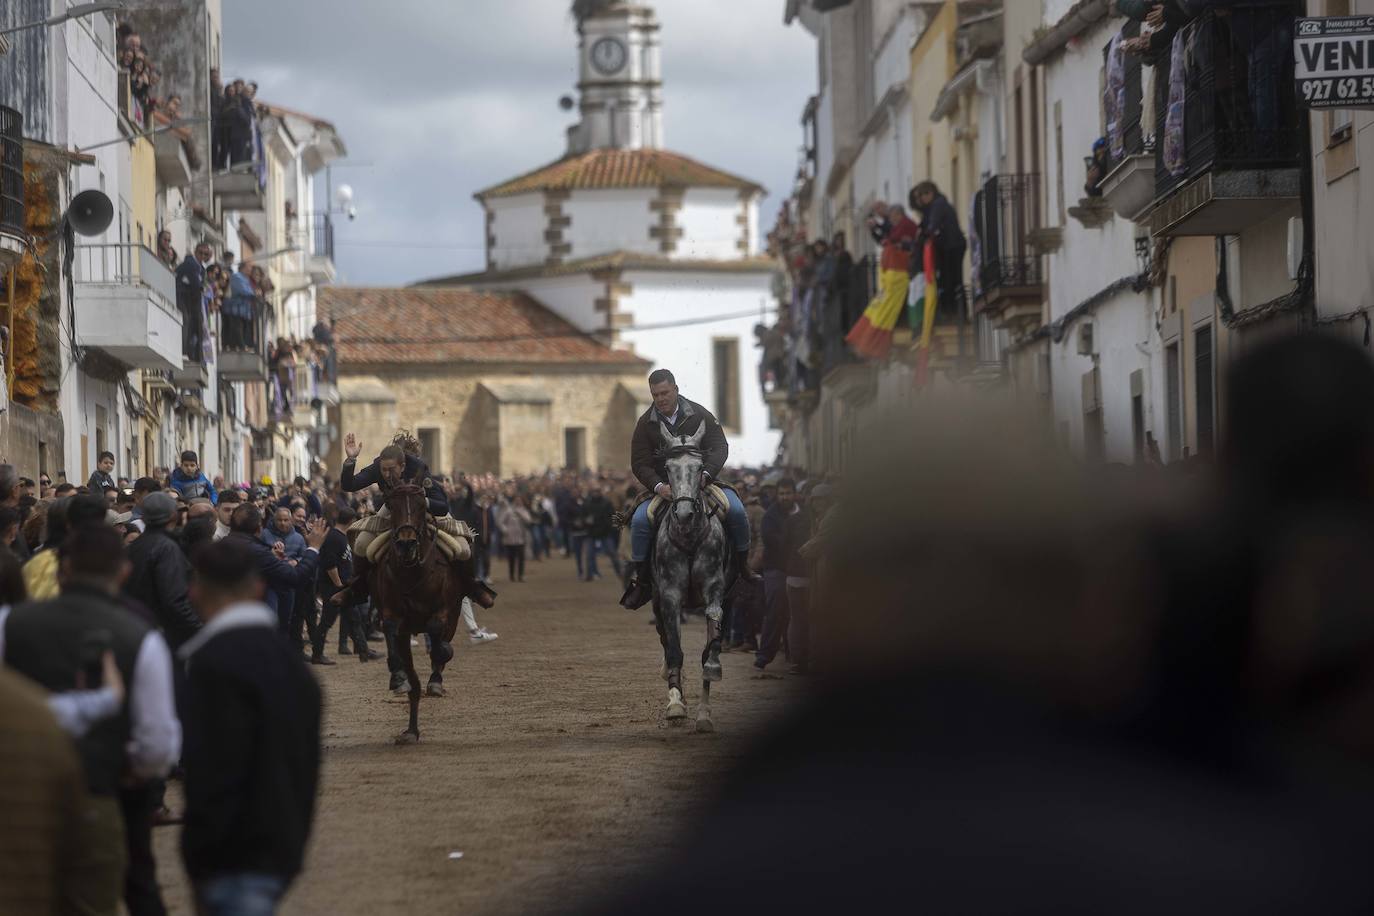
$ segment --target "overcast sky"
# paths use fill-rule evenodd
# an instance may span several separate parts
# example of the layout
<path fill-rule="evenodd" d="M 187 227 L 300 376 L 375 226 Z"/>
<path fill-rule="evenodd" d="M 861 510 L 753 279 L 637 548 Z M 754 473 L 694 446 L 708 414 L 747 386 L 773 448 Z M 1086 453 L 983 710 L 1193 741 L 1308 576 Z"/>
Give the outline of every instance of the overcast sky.
<path fill-rule="evenodd" d="M 558 109 L 559 96 L 575 93 L 577 36 L 568 0 L 227 0 L 224 4 L 224 76 L 257 80 L 263 100 L 332 120 L 350 151 L 348 159 L 333 171 L 334 184 L 348 183 L 355 189 L 358 218 L 337 229 L 336 256 L 341 284 L 390 285 L 483 268 L 484 222 L 473 192 L 551 161 L 565 152 L 565 129 L 577 116 Z M 656 0 L 663 38 L 666 146 L 759 182 L 770 192 L 762 207 L 766 227 L 791 184 L 801 140 L 800 113 L 816 82 L 814 41 L 798 24 L 783 26 L 783 0 Z"/>

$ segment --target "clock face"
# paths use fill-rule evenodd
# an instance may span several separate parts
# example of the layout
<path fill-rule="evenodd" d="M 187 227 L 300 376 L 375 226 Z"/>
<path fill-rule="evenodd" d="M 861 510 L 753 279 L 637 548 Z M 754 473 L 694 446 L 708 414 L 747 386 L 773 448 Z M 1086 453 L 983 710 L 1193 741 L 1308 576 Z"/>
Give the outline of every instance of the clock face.
<path fill-rule="evenodd" d="M 601 74 L 607 76 L 617 73 L 624 68 L 627 61 L 627 50 L 625 44 L 618 39 L 608 37 L 598 40 L 591 48 L 591 62 L 594 68 Z"/>

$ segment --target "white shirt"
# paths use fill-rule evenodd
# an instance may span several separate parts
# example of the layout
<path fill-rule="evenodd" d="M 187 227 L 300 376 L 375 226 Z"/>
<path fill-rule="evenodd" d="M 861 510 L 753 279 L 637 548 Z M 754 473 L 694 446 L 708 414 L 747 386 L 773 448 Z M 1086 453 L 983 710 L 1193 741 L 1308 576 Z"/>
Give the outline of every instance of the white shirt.
<path fill-rule="evenodd" d="M 681 411 L 681 400 L 675 405 L 673 413 L 670 415 L 664 415 L 660 412 L 656 410 L 660 417 L 666 420 L 670 426 L 675 426 Z"/>
<path fill-rule="evenodd" d="M 163 636 L 157 630 L 150 630 L 143 639 L 136 657 L 131 683 L 126 685 L 130 718 L 130 738 L 125 748 L 133 772 L 138 778 L 149 779 L 165 776 L 180 756 L 182 735 L 180 723 L 174 708 L 171 655 Z M 10 608 L 4 605 L 0 610 L 0 661 L 4 656 L 4 632 Z"/>

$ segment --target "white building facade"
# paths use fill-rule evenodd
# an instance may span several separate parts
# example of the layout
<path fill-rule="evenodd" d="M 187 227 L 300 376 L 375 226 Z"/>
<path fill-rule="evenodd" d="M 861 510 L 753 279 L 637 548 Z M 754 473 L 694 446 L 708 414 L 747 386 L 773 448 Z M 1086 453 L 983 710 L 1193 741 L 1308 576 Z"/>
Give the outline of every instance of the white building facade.
<path fill-rule="evenodd" d="M 776 456 L 780 435 L 772 427 L 756 374 L 754 330 L 773 311 L 772 262 L 761 257 L 758 204 L 764 190 L 756 183 L 662 148 L 663 128 L 659 26 L 649 6 L 611 3 L 579 22 L 582 121 L 569 130 L 569 151 L 562 159 L 476 194 L 487 219 L 487 271 L 433 280 L 422 285 L 518 290 L 533 297 L 579 329 L 673 371 L 684 394 L 715 413 L 730 436 L 732 465 L 770 464 Z"/>

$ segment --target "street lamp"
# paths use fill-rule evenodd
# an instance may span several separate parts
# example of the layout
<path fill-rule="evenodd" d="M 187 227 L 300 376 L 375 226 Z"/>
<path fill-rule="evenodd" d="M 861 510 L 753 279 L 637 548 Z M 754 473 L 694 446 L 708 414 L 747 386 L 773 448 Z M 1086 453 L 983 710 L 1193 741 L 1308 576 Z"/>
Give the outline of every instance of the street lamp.
<path fill-rule="evenodd" d="M 123 0 L 102 0 L 102 2 L 94 2 L 75 4 L 62 13 L 44 20 L 0 30 L 0 54 L 8 53 L 10 43 L 4 36 L 21 31 L 59 25 L 70 20 L 108 11 L 123 10 L 125 6 Z"/>

